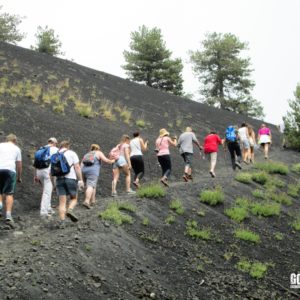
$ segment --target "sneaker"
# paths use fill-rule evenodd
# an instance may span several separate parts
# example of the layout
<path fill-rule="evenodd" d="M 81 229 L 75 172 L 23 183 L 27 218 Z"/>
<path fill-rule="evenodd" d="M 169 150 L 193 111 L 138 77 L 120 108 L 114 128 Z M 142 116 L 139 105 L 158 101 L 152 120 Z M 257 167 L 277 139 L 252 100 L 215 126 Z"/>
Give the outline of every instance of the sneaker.
<path fill-rule="evenodd" d="M 95 206 L 95 202 L 90 202 L 90 206 L 92 207 Z"/>
<path fill-rule="evenodd" d="M 52 209 L 51 208 L 48 212 L 48 215 L 54 215 L 55 213 L 56 212 Z"/>
<path fill-rule="evenodd" d="M 243 162 L 247 165 L 249 164 L 248 161 L 244 160 Z"/>
<path fill-rule="evenodd" d="M 127 192 L 128 195 L 133 195 L 137 193 L 131 189 L 128 191 Z"/>
<path fill-rule="evenodd" d="M 167 183 L 167 179 L 161 179 L 161 181 L 160 179 L 161 183 L 167 187 L 169 187 L 169 184 Z"/>
<path fill-rule="evenodd" d="M 241 168 L 240 162 L 236 161 L 235 163 L 235 167 L 236 166 L 240 169 L 242 169 L 242 166 Z"/>
<path fill-rule="evenodd" d="M 212 178 L 215 178 L 216 176 L 214 172 L 211 171 L 209 172 Z"/>
<path fill-rule="evenodd" d="M 7 225 L 12 229 L 16 228 L 15 227 L 15 224 L 13 218 L 12 217 L 8 217 L 8 219 L 7 217 L 5 221 L 6 225 Z"/>
<path fill-rule="evenodd" d="M 83 204 L 82 204 L 85 208 L 90 209 L 91 209 L 91 207 L 87 202 L 83 202 Z"/>
<path fill-rule="evenodd" d="M 140 187 L 140 184 L 134 181 L 133 184 L 137 189 Z"/>
<path fill-rule="evenodd" d="M 65 220 L 60 220 L 58 224 L 58 229 L 64 229 L 65 227 Z"/>
<path fill-rule="evenodd" d="M 113 197 L 117 197 L 118 196 L 117 192 L 112 192 L 111 195 Z"/>
<path fill-rule="evenodd" d="M 188 177 L 185 173 L 182 177 L 185 182 L 188 182 Z"/>
<path fill-rule="evenodd" d="M 78 222 L 78 218 L 77 217 L 73 212 L 73 210 L 69 209 L 68 208 L 66 215 L 66 216 L 70 218 L 72 222 Z"/>

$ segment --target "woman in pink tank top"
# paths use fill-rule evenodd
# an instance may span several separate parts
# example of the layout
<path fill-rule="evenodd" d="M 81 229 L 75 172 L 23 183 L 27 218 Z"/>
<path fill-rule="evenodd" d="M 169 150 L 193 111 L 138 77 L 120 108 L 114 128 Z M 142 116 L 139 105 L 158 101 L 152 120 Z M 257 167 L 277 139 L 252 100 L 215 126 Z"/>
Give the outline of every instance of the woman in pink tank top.
<path fill-rule="evenodd" d="M 264 124 L 262 124 L 261 127 L 258 132 L 258 143 L 263 147 L 264 151 L 264 155 L 265 159 L 268 159 L 269 146 L 272 142 L 271 130 Z"/>

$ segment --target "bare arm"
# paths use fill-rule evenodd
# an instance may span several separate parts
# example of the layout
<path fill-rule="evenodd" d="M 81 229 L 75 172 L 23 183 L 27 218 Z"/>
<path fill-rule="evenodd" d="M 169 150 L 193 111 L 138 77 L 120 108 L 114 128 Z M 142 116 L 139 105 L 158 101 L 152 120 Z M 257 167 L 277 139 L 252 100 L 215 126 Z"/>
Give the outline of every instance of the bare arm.
<path fill-rule="evenodd" d="M 141 151 L 142 150 L 144 152 L 148 150 L 148 141 L 144 142 L 142 138 L 140 138 Z"/>
<path fill-rule="evenodd" d="M 176 138 L 172 140 L 173 139 L 169 138 L 168 139 L 169 144 L 176 147 L 177 145 L 177 139 Z"/>
<path fill-rule="evenodd" d="M 124 150 L 125 158 L 128 164 L 129 169 L 131 169 L 130 153 L 130 148 L 128 147 L 127 146 Z"/>
<path fill-rule="evenodd" d="M 17 176 L 17 180 L 18 182 L 22 182 L 22 161 L 16 161 L 16 166 Z"/>
<path fill-rule="evenodd" d="M 75 165 L 74 163 L 74 167 L 75 171 L 78 181 L 83 181 L 82 176 L 81 168 L 79 164 L 80 163 L 76 163 Z"/>
<path fill-rule="evenodd" d="M 103 152 L 99 151 L 97 153 L 97 158 L 100 160 L 106 162 L 104 163 L 112 164 L 116 161 L 115 160 L 111 160 L 106 157 Z"/>

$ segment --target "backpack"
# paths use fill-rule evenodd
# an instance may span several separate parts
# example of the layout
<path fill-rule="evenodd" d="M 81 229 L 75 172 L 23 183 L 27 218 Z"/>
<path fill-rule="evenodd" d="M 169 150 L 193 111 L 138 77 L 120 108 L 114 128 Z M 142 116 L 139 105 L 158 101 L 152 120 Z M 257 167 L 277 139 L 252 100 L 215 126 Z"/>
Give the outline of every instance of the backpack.
<path fill-rule="evenodd" d="M 34 161 L 33 166 L 38 169 L 42 169 L 47 168 L 49 167 L 51 159 L 50 152 L 50 148 L 49 146 L 46 146 L 42 147 L 34 153 Z"/>
<path fill-rule="evenodd" d="M 94 162 L 95 164 L 97 157 L 96 159 L 96 155 L 94 151 L 91 151 L 87 153 L 83 156 L 82 162 L 84 165 L 85 166 L 90 166 L 94 165 Z"/>
<path fill-rule="evenodd" d="M 114 160 L 118 160 L 120 156 L 120 144 L 119 144 L 113 148 L 110 152 L 109 155 L 110 159 Z"/>
<path fill-rule="evenodd" d="M 232 126 L 228 126 L 226 130 L 225 136 L 227 141 L 231 142 L 235 142 L 237 139 L 236 133 L 236 129 Z"/>
<path fill-rule="evenodd" d="M 51 175 L 54 176 L 62 176 L 67 175 L 70 171 L 71 167 L 68 162 L 64 154 L 67 150 L 63 152 L 61 152 L 57 151 L 56 153 L 51 156 Z"/>

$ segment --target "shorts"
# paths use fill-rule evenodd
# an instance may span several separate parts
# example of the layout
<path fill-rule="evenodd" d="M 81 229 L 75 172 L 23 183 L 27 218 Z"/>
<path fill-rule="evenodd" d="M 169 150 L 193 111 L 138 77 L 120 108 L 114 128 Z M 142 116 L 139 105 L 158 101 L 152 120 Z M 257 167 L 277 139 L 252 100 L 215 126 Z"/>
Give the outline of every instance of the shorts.
<path fill-rule="evenodd" d="M 67 196 L 69 195 L 74 198 L 75 197 L 77 197 L 78 186 L 77 185 L 77 180 L 63 177 L 57 177 L 56 184 L 57 192 L 59 196 Z"/>
<path fill-rule="evenodd" d="M 13 195 L 15 190 L 16 180 L 16 173 L 12 171 L 8 170 L 0 170 L 0 194 Z"/>
<path fill-rule="evenodd" d="M 259 144 L 265 145 L 263 144 L 269 144 L 270 142 L 270 136 L 268 135 L 261 135 L 259 140 Z"/>
<path fill-rule="evenodd" d="M 243 148 L 245 149 L 249 149 L 250 147 L 250 143 L 248 139 L 243 139 L 241 142 Z"/>
<path fill-rule="evenodd" d="M 216 164 L 217 160 L 217 152 L 211 152 L 210 155 L 210 161 L 213 165 L 213 163 Z"/>
<path fill-rule="evenodd" d="M 86 186 L 90 186 L 94 188 L 96 188 L 98 180 L 98 176 L 94 175 L 89 175 L 85 176 L 84 174 L 84 180 L 86 184 Z"/>
<path fill-rule="evenodd" d="M 116 163 L 113 164 L 113 169 L 122 167 L 128 164 L 127 163 L 127 162 L 124 156 L 120 156 L 118 160 L 114 162 Z"/>
<path fill-rule="evenodd" d="M 187 152 L 181 154 L 182 158 L 183 157 L 185 163 L 185 167 L 186 166 L 190 168 L 192 167 L 192 163 L 193 153 L 185 153 Z"/>

